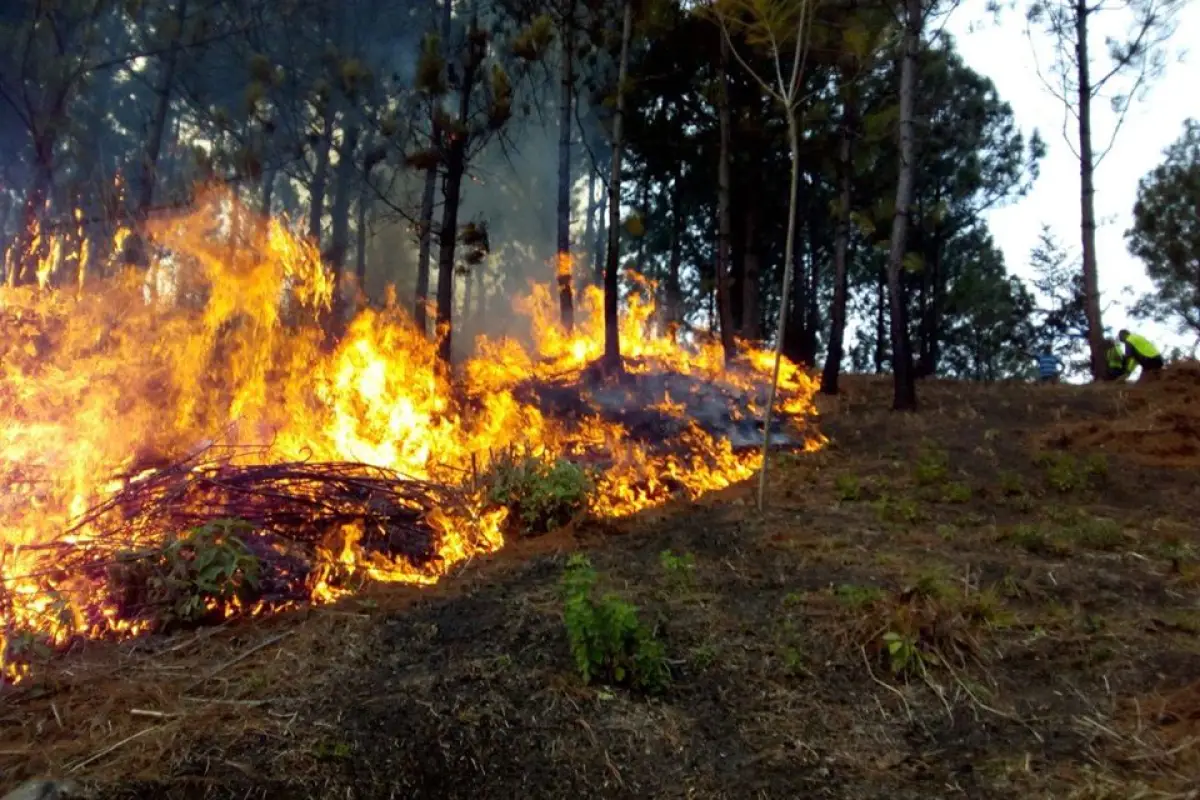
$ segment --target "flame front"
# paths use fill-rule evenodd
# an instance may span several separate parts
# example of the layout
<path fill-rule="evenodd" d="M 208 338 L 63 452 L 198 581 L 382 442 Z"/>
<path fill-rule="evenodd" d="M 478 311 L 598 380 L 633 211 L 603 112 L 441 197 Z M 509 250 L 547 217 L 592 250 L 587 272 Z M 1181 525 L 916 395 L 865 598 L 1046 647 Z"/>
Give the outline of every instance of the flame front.
<path fill-rule="evenodd" d="M 531 379 L 580 375 L 603 351 L 602 294 L 591 287 L 579 298 L 576 329 L 568 335 L 557 323 L 550 287 L 537 286 L 515 306 L 530 319 L 535 344 L 479 338 L 476 357 L 463 365 L 461 395 L 472 399 L 469 412 L 456 396 L 435 347 L 396 306 L 359 311 L 335 346 L 328 346 L 320 321 L 333 307 L 334 284 L 312 245 L 294 236 L 280 219 L 243 226 L 236 249 L 224 236 L 233 203 L 225 194 L 209 193 L 187 215 L 153 222 L 147 230 L 164 254 L 146 270 L 126 269 L 111 279 L 98 279 L 83 234 L 39 244 L 38 285 L 0 288 L 0 323 L 8 329 L 0 344 L 0 477 L 8 486 L 0 508 L 1 654 L 16 636 L 33 633 L 60 644 L 72 637 L 135 634 L 140 623 L 120 619 L 100 583 L 53 569 L 61 548 L 104 548 L 102 540 L 76 525 L 80 515 L 147 473 L 210 443 L 268 445 L 235 458 L 276 461 L 353 462 L 390 469 L 414 479 L 454 485 L 487 466 L 492 454 L 514 450 L 557 456 L 601 447 L 610 458 L 592 498 L 592 514 L 624 516 L 682 493 L 691 497 L 745 479 L 760 466 L 757 452 L 738 453 L 726 442 L 690 424 L 671 454 L 656 455 L 628 440 L 620 426 L 592 417 L 566 423 L 517 398 L 513 387 Z M 424 565 L 362 552 L 361 531 L 349 526 L 319 552 L 325 567 L 313 570 L 309 592 L 318 602 L 338 595 L 322 576 L 335 568 L 383 581 L 433 582 L 456 562 L 502 546 L 504 513 L 476 498 L 470 508 L 428 510 L 428 522 L 438 531 L 437 557 Z M 621 321 L 622 349 L 631 371 L 669 370 L 751 388 L 769 378 L 773 354 L 747 348 L 751 371 L 725 374 L 719 344 L 683 348 L 674 336 L 656 334 L 653 304 L 636 292 L 628 299 Z M 784 414 L 810 413 L 814 381 L 787 361 L 780 372 Z M 147 547 L 171 531 L 147 532 Z M 662 407 L 684 412 L 666 397 Z M 14 664 L 4 677 L 21 677 Z M 78 274 L 64 277 L 72 261 Z"/>

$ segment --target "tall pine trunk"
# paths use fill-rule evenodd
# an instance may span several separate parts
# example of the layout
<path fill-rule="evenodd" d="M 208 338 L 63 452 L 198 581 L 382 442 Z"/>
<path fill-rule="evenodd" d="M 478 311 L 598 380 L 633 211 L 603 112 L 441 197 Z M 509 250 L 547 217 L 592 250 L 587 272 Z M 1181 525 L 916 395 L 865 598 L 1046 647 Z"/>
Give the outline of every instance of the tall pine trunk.
<path fill-rule="evenodd" d="M 322 130 L 318 141 L 313 178 L 310 188 L 310 204 L 309 237 L 319 246 L 322 236 L 322 223 L 324 212 L 333 132 L 336 114 L 332 95 L 324 100 Z"/>
<path fill-rule="evenodd" d="M 557 231 L 556 275 L 559 292 L 561 323 L 569 333 L 573 328 L 573 266 L 570 238 L 571 206 L 571 147 L 573 84 L 574 36 L 569 18 L 562 32 L 560 91 L 558 161 L 558 187 L 556 227 Z"/>
<path fill-rule="evenodd" d="M 910 208 L 912 199 L 914 178 L 913 171 L 915 146 L 913 114 L 918 52 L 922 26 L 922 0 L 906 0 L 904 35 L 904 51 L 901 66 L 899 108 L 899 166 L 894 217 L 892 227 L 887 271 L 890 300 L 892 360 L 894 379 L 893 410 L 915 411 L 917 407 L 914 371 L 907 332 L 906 298 L 904 293 L 903 276 Z"/>
<path fill-rule="evenodd" d="M 158 163 L 169 121 L 171 101 L 179 52 L 179 47 L 187 14 L 188 0 L 177 0 L 175 20 L 176 29 L 175 38 L 163 59 L 161 75 L 157 90 L 157 105 L 146 140 L 146 150 L 141 163 L 139 193 L 136 211 L 138 219 L 144 218 L 152 206 Z"/>
<path fill-rule="evenodd" d="M 435 195 L 440 157 L 432 160 L 425 172 L 418 233 L 419 239 L 416 284 L 414 303 L 414 320 L 417 327 L 423 334 L 428 335 L 428 322 L 427 318 Z M 443 0 L 440 24 L 440 46 L 444 55 L 447 50 L 451 28 L 453 0 Z M 436 106 L 437 98 L 430 97 L 430 131 L 431 149 L 440 154 L 440 135 Z"/>
<path fill-rule="evenodd" d="M 734 358 L 735 351 L 730 279 L 732 228 L 730 153 L 731 121 L 728 76 L 730 53 L 726 37 L 721 35 L 717 97 L 720 134 L 718 172 L 718 237 L 716 259 L 716 303 L 722 345 L 726 364 Z"/>
<path fill-rule="evenodd" d="M 776 398 L 782 353 L 787 330 L 787 317 L 794 260 L 799 179 L 799 126 L 794 108 L 790 107 L 784 110 L 788 118 L 788 134 L 791 169 L 788 208 L 788 225 L 785 243 L 784 272 L 780 296 L 780 307 L 777 326 L 772 380 L 769 388 L 767 402 L 764 412 L 764 427 L 762 447 L 762 466 L 760 470 L 757 498 L 757 504 L 760 511 L 765 507 L 765 491 L 768 468 L 771 423 L 774 403 Z"/>
<path fill-rule="evenodd" d="M 747 203 L 744 212 L 743 240 L 744 244 L 742 290 L 742 336 L 754 342 L 762 337 L 760 302 L 760 261 L 757 236 L 758 213 L 752 202 Z"/>
<path fill-rule="evenodd" d="M 619 262 L 621 167 L 624 142 L 624 120 L 629 53 L 632 38 L 633 10 L 632 0 L 623 0 L 623 23 L 612 139 L 612 159 L 608 198 L 608 238 L 604 282 L 604 320 L 605 342 L 603 364 L 605 371 L 611 374 L 620 374 L 623 370 L 620 349 L 618 303 L 618 274 Z"/>
<path fill-rule="evenodd" d="M 1094 156 L 1092 144 L 1091 115 L 1092 86 L 1090 72 L 1088 40 L 1088 17 L 1091 12 L 1085 0 L 1076 0 L 1075 9 L 1077 79 L 1079 99 L 1078 118 L 1081 189 L 1081 239 L 1086 315 L 1093 376 L 1096 381 L 1102 379 L 1106 370 L 1105 344 L 1102 325 L 1097 263 L 1094 170 Z"/>
<path fill-rule="evenodd" d="M 848 288 L 848 269 L 853 176 L 852 141 L 856 109 L 855 104 L 856 100 L 851 89 L 845 89 L 838 159 L 840 185 L 838 207 L 838 215 L 834 247 L 834 290 L 830 312 L 830 335 L 826 360 L 823 371 L 821 389 L 824 394 L 838 395 L 845 331 Z"/>
<path fill-rule="evenodd" d="M 596 193 L 596 185 L 597 181 L 595 170 L 588 169 L 588 200 L 584 239 L 586 243 L 585 247 L 591 247 L 596 241 L 596 216 L 600 210 L 600 201 Z M 602 270 L 597 267 L 601 263 L 592 253 L 592 275 L 597 285 L 603 284 Z"/>
<path fill-rule="evenodd" d="M 680 271 L 682 259 L 682 243 L 685 225 L 684 216 L 682 210 L 681 181 L 678 171 L 672 183 L 672 194 L 671 209 L 672 221 L 668 267 L 665 290 L 666 322 L 673 327 L 682 321 L 682 296 L 680 278 Z"/>
<path fill-rule="evenodd" d="M 452 362 L 452 344 L 455 254 L 458 230 L 458 215 L 461 197 L 461 183 L 465 173 L 472 95 L 480 59 L 476 56 L 474 39 L 476 23 L 473 19 L 466 37 L 468 54 L 463 65 L 457 128 L 447 133 L 450 142 L 446 157 L 446 170 L 443 182 L 443 211 L 439 234 L 438 280 L 437 287 L 437 332 L 439 339 L 439 355 L 448 368 Z"/>

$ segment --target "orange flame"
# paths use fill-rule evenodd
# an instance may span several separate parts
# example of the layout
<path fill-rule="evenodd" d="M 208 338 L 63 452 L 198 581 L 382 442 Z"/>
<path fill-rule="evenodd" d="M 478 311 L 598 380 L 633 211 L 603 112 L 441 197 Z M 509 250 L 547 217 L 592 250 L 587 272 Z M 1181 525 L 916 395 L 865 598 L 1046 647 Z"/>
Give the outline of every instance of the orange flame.
<path fill-rule="evenodd" d="M 313 245 L 294 235 L 283 219 L 242 227 L 237 249 L 222 236 L 234 201 L 226 194 L 210 191 L 189 214 L 152 222 L 147 231 L 164 253 L 144 272 L 125 270 L 106 280 L 84 274 L 102 269 L 82 238 L 75 259 L 64 258 L 63 241 L 53 240 L 37 270 L 39 285 L 0 288 L 0 402 L 0 477 L 9 487 L 0 504 L 0 627 L 0 660 L 19 637 L 32 633 L 58 644 L 73 636 L 135 635 L 143 624 L 119 619 L 114 605 L 103 603 L 104 587 L 53 572 L 54 547 L 100 547 L 87 529 L 64 535 L 81 513 L 112 495 L 127 475 L 215 440 L 244 445 L 269 443 L 272 460 L 357 461 L 419 478 L 454 484 L 487 464 L 491 453 L 516 449 L 553 456 L 577 451 L 582 444 L 605 445 L 614 463 L 600 478 L 590 510 L 596 515 L 625 516 L 681 493 L 692 497 L 746 478 L 760 466 L 758 453 L 740 453 L 692 424 L 679 442 L 688 455 L 653 456 L 624 438 L 622 427 L 593 418 L 567 425 L 514 397 L 514 386 L 530 378 L 579 373 L 603 352 L 602 292 L 592 286 L 583 293 L 573 334 L 559 327 L 549 286 L 537 286 L 515 305 L 530 321 L 535 343 L 529 350 L 510 339 L 479 338 L 476 357 L 463 366 L 467 394 L 478 402 L 469 416 L 457 408 L 436 347 L 395 304 L 358 313 L 333 351 L 323 350 L 319 314 L 331 308 L 334 282 Z M 465 513 L 433 508 L 426 521 L 438 532 L 437 557 L 426 567 L 365 552 L 357 545 L 364 532 L 348 525 L 322 549 L 310 592 L 317 602 L 339 596 L 331 575 L 354 573 L 379 581 L 433 583 L 457 562 L 502 547 L 505 511 L 478 503 Z M 690 349 L 654 328 L 652 290 L 631 295 L 621 318 L 622 345 L 633 372 L 664 368 L 753 390 L 769 379 L 772 354 L 747 348 L 753 373 L 725 373 L 719 344 L 701 343 Z M 815 381 L 786 361 L 780 379 L 785 414 L 811 413 Z M 72 259 L 79 273 L 77 289 L 68 292 L 50 289 Z M 24 667 L 0 662 L 0 675 L 18 680 Z M 100 622 L 86 620 L 79 609 L 104 604 Z"/>

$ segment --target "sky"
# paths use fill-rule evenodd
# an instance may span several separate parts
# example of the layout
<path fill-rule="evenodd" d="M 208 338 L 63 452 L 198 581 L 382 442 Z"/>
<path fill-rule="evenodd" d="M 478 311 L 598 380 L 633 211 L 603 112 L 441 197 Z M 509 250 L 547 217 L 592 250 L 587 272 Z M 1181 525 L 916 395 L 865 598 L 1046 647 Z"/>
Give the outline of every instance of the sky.
<path fill-rule="evenodd" d="M 970 66 L 993 81 L 1001 98 L 1011 105 L 1017 122 L 1026 133 L 1037 127 L 1048 147 L 1039 178 L 1029 195 L 1008 206 L 989 212 L 989 226 L 1011 272 L 1030 278 L 1029 254 L 1045 222 L 1074 257 L 1080 248 L 1079 165 L 1071 149 L 1077 140 L 1073 132 L 1070 146 L 1062 139 L 1063 107 L 1038 77 L 1037 64 L 1045 68 L 1051 58 L 1049 40 L 1035 32 L 1032 44 L 1026 33 L 1022 8 L 1006 11 L 997 23 L 985 10 L 985 0 L 965 0 L 944 26 L 956 38 L 959 51 Z M 1125 308 L 1153 288 L 1140 261 L 1128 253 L 1123 235 L 1132 223 L 1131 213 L 1139 179 L 1161 162 L 1163 150 L 1182 134 L 1184 119 L 1200 116 L 1200 2 L 1184 2 L 1163 76 L 1152 84 L 1143 100 L 1133 106 L 1112 148 L 1096 170 L 1097 256 L 1105 327 L 1114 332 L 1123 326 L 1141 331 L 1165 350 L 1177 345 L 1190 353 L 1195 342 L 1169 327 L 1130 319 Z M 1102 47 L 1104 34 L 1118 35 L 1130 17 L 1121 12 L 1105 12 L 1093 40 L 1097 56 L 1093 61 L 1095 70 L 1108 61 Z M 1093 119 L 1097 152 L 1108 142 L 1116 118 L 1106 101 L 1097 102 Z"/>

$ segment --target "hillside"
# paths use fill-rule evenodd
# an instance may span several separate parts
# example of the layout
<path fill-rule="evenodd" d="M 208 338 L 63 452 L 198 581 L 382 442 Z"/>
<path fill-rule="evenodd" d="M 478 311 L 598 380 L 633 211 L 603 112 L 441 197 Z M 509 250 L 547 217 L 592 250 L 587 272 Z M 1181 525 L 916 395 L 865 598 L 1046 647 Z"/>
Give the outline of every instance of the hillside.
<path fill-rule="evenodd" d="M 1195 475 L 1200 459 L 1200 368 L 1183 364 L 1154 386 L 1090 387 L 925 383 L 920 415 L 888 414 L 889 383 L 859 378 L 823 409 L 822 430 L 832 441 L 821 453 L 775 457 L 768 514 L 755 513 L 750 484 L 617 524 L 589 524 L 516 543 L 492 559 L 467 561 L 452 577 L 429 589 L 375 586 L 340 604 L 131 645 L 94 644 L 60 658 L 16 691 L 0 716 L 3 789 L 35 776 L 75 777 L 105 798 L 266 797 L 516 797 L 1097 798 L 1176 797 L 1195 785 L 1200 724 L 1200 493 Z M 607 588 L 634 602 L 666 647 L 673 681 L 659 697 L 581 684 L 564 635 L 560 579 L 569 553 L 585 551 Z"/>

